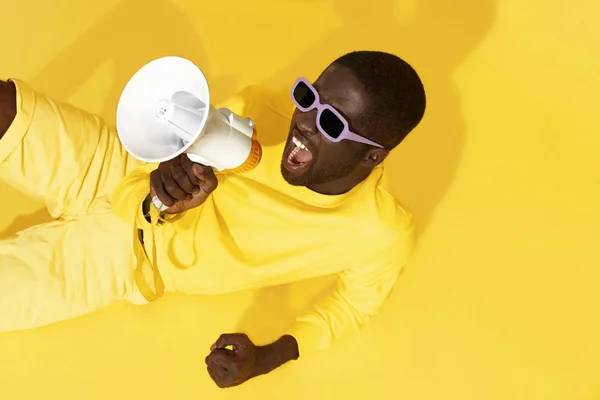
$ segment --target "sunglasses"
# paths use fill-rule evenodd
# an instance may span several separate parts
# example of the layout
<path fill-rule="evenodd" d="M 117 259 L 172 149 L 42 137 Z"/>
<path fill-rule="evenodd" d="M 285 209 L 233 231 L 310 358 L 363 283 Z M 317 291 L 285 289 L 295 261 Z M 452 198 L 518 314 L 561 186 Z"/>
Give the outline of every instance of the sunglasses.
<path fill-rule="evenodd" d="M 292 99 L 298 109 L 303 112 L 308 112 L 316 108 L 318 112 L 316 119 L 317 129 L 328 139 L 333 142 L 339 142 L 345 139 L 381 148 L 384 148 L 379 144 L 365 138 L 350 131 L 348 125 L 347 121 L 335 108 L 328 104 L 321 104 L 318 92 L 308 81 L 303 78 L 299 78 L 295 83 L 292 89 L 291 94 Z"/>

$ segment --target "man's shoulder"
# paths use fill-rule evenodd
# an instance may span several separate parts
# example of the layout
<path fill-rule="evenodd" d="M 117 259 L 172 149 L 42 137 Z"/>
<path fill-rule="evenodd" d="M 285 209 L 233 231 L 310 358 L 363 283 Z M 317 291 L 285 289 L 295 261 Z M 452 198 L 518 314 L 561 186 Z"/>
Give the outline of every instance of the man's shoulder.
<path fill-rule="evenodd" d="M 387 179 L 387 173 L 383 165 L 372 171 L 367 193 L 364 192 L 361 216 L 371 221 L 370 226 L 382 232 L 388 232 L 392 233 L 412 229 L 413 221 L 412 215 L 388 189 Z"/>
<path fill-rule="evenodd" d="M 364 196 L 361 202 L 354 207 L 354 230 L 353 235 L 357 235 L 357 241 L 361 242 L 367 246 L 375 252 L 384 251 L 391 248 L 396 248 L 399 246 L 412 248 L 414 232 L 414 222 L 412 214 L 405 208 L 400 203 L 387 189 L 378 184 L 370 188 L 369 196 Z"/>
<path fill-rule="evenodd" d="M 373 228 L 379 237 L 387 237 L 394 239 L 408 235 L 412 235 L 414 228 L 414 220 L 412 214 L 403 207 L 393 196 L 383 189 L 378 188 L 378 201 L 375 214 L 373 220 Z"/>
<path fill-rule="evenodd" d="M 350 241 L 352 248 L 359 249 L 361 255 L 357 260 L 357 267 L 371 268 L 375 266 L 403 266 L 412 255 L 415 245 L 415 231 L 412 215 L 405 209 L 388 193 L 378 189 L 370 211 L 359 216 L 355 219 L 353 229 L 349 229 L 348 233 L 351 237 Z"/>

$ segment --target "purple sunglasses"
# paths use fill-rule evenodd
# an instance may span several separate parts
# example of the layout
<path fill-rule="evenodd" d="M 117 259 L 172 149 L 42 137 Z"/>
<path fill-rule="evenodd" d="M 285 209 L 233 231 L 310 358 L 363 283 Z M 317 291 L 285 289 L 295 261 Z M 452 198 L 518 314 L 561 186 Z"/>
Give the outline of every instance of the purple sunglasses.
<path fill-rule="evenodd" d="M 348 125 L 347 121 L 335 108 L 328 104 L 323 104 L 320 102 L 319 95 L 315 88 L 304 78 L 299 78 L 295 83 L 291 92 L 291 97 L 297 108 L 303 112 L 308 112 L 316 108 L 318 112 L 316 119 L 317 126 L 320 132 L 331 141 L 335 142 L 339 142 L 345 139 L 381 148 L 384 148 L 379 144 L 365 138 L 350 131 Z"/>

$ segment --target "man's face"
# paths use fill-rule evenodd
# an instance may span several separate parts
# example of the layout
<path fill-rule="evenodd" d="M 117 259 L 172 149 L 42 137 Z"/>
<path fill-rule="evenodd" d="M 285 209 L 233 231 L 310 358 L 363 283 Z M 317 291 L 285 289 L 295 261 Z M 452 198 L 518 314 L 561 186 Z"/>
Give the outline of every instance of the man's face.
<path fill-rule="evenodd" d="M 323 184 L 348 176 L 362 161 L 370 147 L 363 144 L 347 140 L 343 140 L 336 143 L 329 140 L 319 132 L 316 122 L 317 109 L 305 113 L 296 109 L 292 117 L 289 134 L 284 151 L 281 166 L 282 175 L 287 182 L 296 186 L 307 186 Z M 331 105 L 347 120 L 350 130 L 359 134 L 364 133 L 360 118 L 365 116 L 369 104 L 367 95 L 363 86 L 347 67 L 333 65 L 326 69 L 313 85 L 319 94 L 321 103 Z M 298 140 L 302 143 L 306 149 L 296 149 Z"/>

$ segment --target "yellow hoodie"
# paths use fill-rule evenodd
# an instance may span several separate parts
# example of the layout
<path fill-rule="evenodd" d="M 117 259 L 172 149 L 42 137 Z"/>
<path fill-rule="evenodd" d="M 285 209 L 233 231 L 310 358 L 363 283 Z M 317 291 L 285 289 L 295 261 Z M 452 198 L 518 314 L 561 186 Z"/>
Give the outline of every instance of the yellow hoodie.
<path fill-rule="evenodd" d="M 389 294 L 400 271 L 407 262 L 413 248 L 413 230 L 410 214 L 403 210 L 385 188 L 383 166 L 376 168 L 366 180 L 346 194 L 334 196 L 321 195 L 303 187 L 290 186 L 281 176 L 280 163 L 293 109 L 291 102 L 269 92 L 251 88 L 221 106 L 227 107 L 239 115 L 252 118 L 256 122 L 258 138 L 263 144 L 263 161 L 255 170 L 242 174 L 218 174 L 219 186 L 204 204 L 175 220 L 152 228 L 141 216 L 141 204 L 149 189 L 149 174 L 157 165 L 146 164 L 133 171 L 121 182 L 112 199 L 113 211 L 124 220 L 134 221 L 147 232 L 154 228 L 155 263 L 167 290 L 190 294 L 218 294 L 287 283 L 337 273 L 339 282 L 330 294 L 300 316 L 287 332 L 296 338 L 302 355 L 327 347 L 347 329 L 357 329 L 376 313 Z"/>

